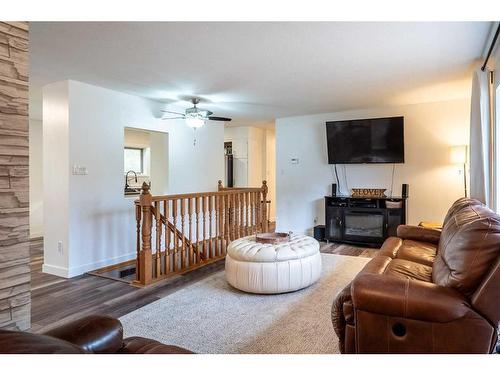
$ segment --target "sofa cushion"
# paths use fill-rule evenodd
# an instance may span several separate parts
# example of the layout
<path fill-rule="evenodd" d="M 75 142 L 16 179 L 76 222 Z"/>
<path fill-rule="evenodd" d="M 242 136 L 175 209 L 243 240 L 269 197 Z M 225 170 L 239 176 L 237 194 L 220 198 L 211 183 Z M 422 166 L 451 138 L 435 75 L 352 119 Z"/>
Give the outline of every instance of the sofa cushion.
<path fill-rule="evenodd" d="M 384 274 L 398 277 L 403 278 L 428 282 L 432 282 L 432 267 L 422 264 L 402 259 L 393 259 L 388 265 L 385 270 Z"/>
<path fill-rule="evenodd" d="M 500 254 L 500 220 L 496 214 L 478 201 L 465 199 L 459 201 L 450 209 L 451 213 L 444 224 L 437 256 L 433 266 L 432 279 L 437 285 L 454 288 L 470 298 Z"/>
<path fill-rule="evenodd" d="M 384 242 L 381 247 L 377 255 L 380 256 L 384 256 L 392 258 L 395 258 L 402 245 L 403 241 L 403 240 L 397 237 L 388 237 Z"/>
<path fill-rule="evenodd" d="M 399 250 L 396 257 L 398 259 L 408 260 L 414 262 L 422 264 L 428 266 L 432 267 L 437 253 L 437 245 L 431 243 L 409 240 L 404 240 Z"/>
<path fill-rule="evenodd" d="M 389 237 L 383 244 L 377 256 L 389 257 L 393 259 L 402 259 L 411 261 L 429 266 L 432 266 L 436 256 L 438 246 L 432 243 L 413 240 L 405 240 L 395 237 Z"/>

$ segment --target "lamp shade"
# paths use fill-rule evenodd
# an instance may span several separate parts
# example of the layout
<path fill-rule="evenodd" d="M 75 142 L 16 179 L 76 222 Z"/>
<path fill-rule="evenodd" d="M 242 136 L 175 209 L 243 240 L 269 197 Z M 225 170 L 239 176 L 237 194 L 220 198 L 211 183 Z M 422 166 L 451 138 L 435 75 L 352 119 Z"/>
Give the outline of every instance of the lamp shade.
<path fill-rule="evenodd" d="M 460 145 L 458 146 L 454 146 L 450 147 L 450 163 L 453 164 L 465 164 L 467 161 L 467 146 L 465 145 Z"/>

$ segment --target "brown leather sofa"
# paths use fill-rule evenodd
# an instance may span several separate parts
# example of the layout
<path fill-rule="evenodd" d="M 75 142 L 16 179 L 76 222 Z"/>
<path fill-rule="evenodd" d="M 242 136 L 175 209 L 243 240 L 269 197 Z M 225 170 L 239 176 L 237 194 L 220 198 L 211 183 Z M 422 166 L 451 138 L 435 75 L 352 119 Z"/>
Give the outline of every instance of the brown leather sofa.
<path fill-rule="evenodd" d="M 343 291 L 336 297 L 332 307 L 332 321 L 343 353 L 489 353 L 493 351 L 497 340 L 500 317 L 500 217 L 478 201 L 470 198 L 460 198 L 450 209 L 445 218 L 442 231 L 411 226 L 399 226 L 396 237 L 388 238 L 378 253 Z"/>
<path fill-rule="evenodd" d="M 188 354 L 193 352 L 176 346 L 166 345 L 148 338 L 136 337 L 123 338 L 123 328 L 119 320 L 105 316 L 89 316 L 47 332 L 43 335 L 14 331 L 0 330 L 0 354 L 108 354 L 112 353 L 121 354 Z"/>

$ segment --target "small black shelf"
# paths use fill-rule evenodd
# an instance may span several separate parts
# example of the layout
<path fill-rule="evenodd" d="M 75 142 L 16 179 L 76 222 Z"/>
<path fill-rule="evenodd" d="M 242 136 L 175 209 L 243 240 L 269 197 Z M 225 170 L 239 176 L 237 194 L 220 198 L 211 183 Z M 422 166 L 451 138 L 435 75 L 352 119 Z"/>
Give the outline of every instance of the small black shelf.
<path fill-rule="evenodd" d="M 406 209 L 407 199 L 399 196 L 381 197 L 325 196 L 325 240 L 330 241 L 353 244 L 360 244 L 366 246 L 379 246 L 387 237 L 396 235 L 396 230 L 398 225 L 406 223 Z"/>

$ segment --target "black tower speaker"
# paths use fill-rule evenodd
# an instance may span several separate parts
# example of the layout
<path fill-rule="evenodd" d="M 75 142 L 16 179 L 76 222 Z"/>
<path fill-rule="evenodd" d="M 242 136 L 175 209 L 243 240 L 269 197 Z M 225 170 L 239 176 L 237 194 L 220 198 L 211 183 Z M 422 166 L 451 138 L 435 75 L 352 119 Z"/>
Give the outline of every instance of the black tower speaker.
<path fill-rule="evenodd" d="M 318 241 L 324 241 L 325 239 L 325 225 L 318 225 L 314 227 L 314 238 Z"/>
<path fill-rule="evenodd" d="M 332 191 L 331 195 L 332 197 L 336 197 L 337 193 L 337 185 L 338 184 L 334 183 L 332 185 Z"/>
<path fill-rule="evenodd" d="M 408 198 L 409 194 L 409 185 L 407 184 L 402 184 L 402 197 L 404 198 Z"/>

